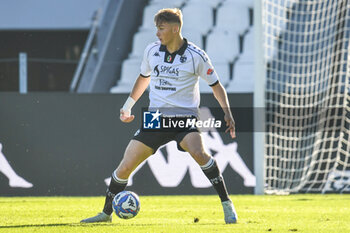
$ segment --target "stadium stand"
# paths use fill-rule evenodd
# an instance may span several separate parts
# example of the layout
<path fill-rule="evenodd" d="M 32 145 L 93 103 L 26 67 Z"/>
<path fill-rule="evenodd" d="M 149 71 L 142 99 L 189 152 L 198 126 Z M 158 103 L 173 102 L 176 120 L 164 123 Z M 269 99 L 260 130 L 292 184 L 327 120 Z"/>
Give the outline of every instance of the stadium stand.
<path fill-rule="evenodd" d="M 206 51 L 213 62 L 233 62 L 238 56 L 240 51 L 239 44 L 239 37 L 238 35 L 234 33 L 229 33 L 228 31 L 214 30 L 216 31 L 208 35 L 207 40 L 206 47 Z"/>
<path fill-rule="evenodd" d="M 28 92 L 41 91 L 60 91 L 67 92 L 78 63 L 80 57 L 93 23 L 98 14 L 106 5 L 106 0 L 62 0 L 58 1 L 36 0 L 26 1 L 28 0 L 2 0 L 0 4 L 0 36 L 1 40 L 0 53 L 0 91 L 12 91 L 17 92 L 19 89 L 18 81 L 19 77 L 19 53 L 25 53 L 27 56 L 26 62 L 21 62 L 22 65 L 27 67 L 26 85 Z"/>
<path fill-rule="evenodd" d="M 78 46 L 72 44 L 70 50 L 66 52 L 68 59 L 78 54 L 70 64 L 64 64 L 68 67 L 65 76 L 67 80 L 64 85 L 64 90 L 74 92 L 85 93 L 96 92 L 103 93 L 108 91 L 122 79 L 122 70 L 123 62 L 132 63 L 141 57 L 147 44 L 157 40 L 153 19 L 155 13 L 160 9 L 170 7 L 178 7 L 182 9 L 185 23 L 182 30 L 184 37 L 206 51 L 214 64 L 225 67 L 229 67 L 228 77 L 220 79 L 225 80 L 232 80 L 232 67 L 241 55 L 244 56 L 246 51 L 242 51 L 242 42 L 247 31 L 251 30 L 253 0 L 136 0 L 132 1 L 122 0 L 118 1 L 106 0 L 89 0 L 85 1 L 79 0 L 73 2 L 66 0 L 54 3 L 54 7 L 43 0 L 35 0 L 35 6 L 41 6 L 30 12 L 26 11 L 28 2 L 23 0 L 17 9 L 14 1 L 4 0 L 6 4 L 0 10 L 0 30 L 49 30 L 48 34 L 55 30 L 72 30 L 84 32 L 82 40 Z M 54 77 L 62 76 L 61 72 L 56 72 Z M 17 70 L 14 65 L 10 64 L 11 70 Z M 38 64 L 30 64 L 32 70 L 40 70 L 32 68 Z M 45 73 L 46 78 L 53 75 Z M 18 53 L 10 56 L 17 57 Z M 86 35 L 86 41 L 84 47 L 84 39 Z M 78 10 L 81 5 L 85 6 Z M 62 70 L 60 67 L 55 70 Z M 42 13 L 40 9 L 45 9 Z"/>
<path fill-rule="evenodd" d="M 223 2 L 223 0 L 189 0 L 188 2 L 192 4 L 193 3 L 197 3 L 209 6 L 213 8 L 217 7 L 219 4 Z"/>
<path fill-rule="evenodd" d="M 140 60 L 143 56 L 144 51 L 147 45 L 153 42 L 158 40 L 157 36 L 156 38 L 156 33 L 154 29 L 154 28 L 151 30 L 143 30 L 136 33 L 135 34 L 133 38 L 132 49 L 132 51 L 130 55 L 129 53 L 129 58 L 140 58 Z"/>
<path fill-rule="evenodd" d="M 0 10 L 0 30 L 78 30 L 88 30 L 91 25 L 91 20 L 94 13 L 99 7 L 103 6 L 105 1 L 101 0 L 76 0 L 72 1 L 68 0 L 55 1 L 39 0 L 32 1 L 20 0 L 15 1 L 11 0 L 2 0 Z"/>
<path fill-rule="evenodd" d="M 230 79 L 230 65 L 227 63 L 220 63 L 214 62 L 213 65 L 214 66 L 216 71 L 220 78 L 220 82 L 225 86 L 229 83 Z"/>
<path fill-rule="evenodd" d="M 227 88 L 227 92 L 254 92 L 254 80 L 252 71 L 254 70 L 254 32 L 250 31 L 244 38 L 243 47 L 243 53 L 240 55 L 238 60 L 234 64 L 232 73 L 234 78 L 229 84 Z"/>
<path fill-rule="evenodd" d="M 189 2 L 191 3 L 186 4 L 182 10 L 183 14 L 183 18 L 184 22 L 186 22 L 183 27 L 185 29 L 192 30 L 190 29 L 195 29 L 200 31 L 202 35 L 206 35 L 210 30 L 213 26 L 213 18 L 214 20 L 213 11 L 212 6 L 199 3 L 193 3 Z"/>
<path fill-rule="evenodd" d="M 183 18 L 185 23 L 182 32 L 183 36 L 205 50 L 211 59 L 223 85 L 227 87 L 229 92 L 253 92 L 253 77 L 252 73 L 253 67 L 253 43 L 252 11 L 254 0 L 189 0 L 185 1 L 181 0 L 171 1 L 151 0 L 148 5 L 144 8 L 143 20 L 141 25 L 138 30 L 134 35 L 131 51 L 127 59 L 123 62 L 120 80 L 116 84 L 123 86 L 119 88 L 115 87 L 111 88 L 111 93 L 124 92 L 132 87 L 126 88 L 128 78 L 123 75 L 130 76 L 132 72 L 123 72 L 133 64 L 135 69 L 139 70 L 140 64 L 136 65 L 137 58 L 140 62 L 146 45 L 153 41 L 157 41 L 155 28 L 153 20 L 154 14 L 160 9 L 167 7 L 181 7 L 183 14 Z M 201 79 L 199 85 L 202 93 L 212 92 L 211 88 Z M 242 73 L 247 71 L 249 75 Z M 137 78 L 137 73 L 133 78 Z"/>
<path fill-rule="evenodd" d="M 141 58 L 135 58 L 131 59 L 127 59 L 123 62 L 121 70 L 121 77 L 116 86 L 111 88 L 111 92 L 114 93 L 129 93 L 134 83 L 135 79 L 139 76 L 140 72 L 140 70 Z"/>
<path fill-rule="evenodd" d="M 158 0 L 151 0 L 150 3 L 150 5 L 157 4 L 165 4 L 164 8 L 173 7 L 180 7 L 187 1 L 185 0 L 174 0 L 170 1 Z"/>
<path fill-rule="evenodd" d="M 226 0 L 223 2 L 230 4 L 232 3 L 246 6 L 247 7 L 252 9 L 254 6 L 254 0 Z"/>
<path fill-rule="evenodd" d="M 199 47 L 202 48 L 204 47 L 203 37 L 200 32 L 199 30 L 194 29 L 188 30 L 190 29 L 183 29 L 182 32 L 183 37 L 188 38 L 188 39 Z"/>
<path fill-rule="evenodd" d="M 120 78 L 122 63 L 128 56 L 132 48 L 132 39 L 142 22 L 143 11 L 148 2 L 147 0 L 119 1 L 107 0 L 108 4 L 105 10 L 102 14 L 99 22 L 99 26 L 92 45 L 91 52 L 87 56 L 86 63 L 80 77 L 76 88 L 71 88 L 71 92 L 85 93 L 89 93 L 93 92 L 98 93 L 104 93 L 110 90 Z M 133 15 L 129 13 L 133 11 Z M 140 17 L 135 17 L 136 14 Z"/>
<path fill-rule="evenodd" d="M 244 4 L 232 2 L 227 3 L 225 2 L 217 11 L 217 23 L 216 27 L 222 30 L 225 30 L 231 32 L 235 32 L 240 34 L 244 34 L 247 30 L 249 26 L 249 8 Z"/>

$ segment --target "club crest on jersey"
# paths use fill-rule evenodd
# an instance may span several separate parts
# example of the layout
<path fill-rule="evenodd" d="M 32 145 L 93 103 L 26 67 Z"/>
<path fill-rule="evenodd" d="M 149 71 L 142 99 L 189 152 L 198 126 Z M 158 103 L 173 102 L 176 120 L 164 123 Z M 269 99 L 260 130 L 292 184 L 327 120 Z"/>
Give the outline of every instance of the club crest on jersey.
<path fill-rule="evenodd" d="M 214 70 L 210 68 L 207 70 L 207 75 L 212 75 L 214 72 Z"/>
<path fill-rule="evenodd" d="M 180 57 L 180 61 L 181 63 L 185 63 L 187 59 L 188 58 L 184 55 Z"/>
<path fill-rule="evenodd" d="M 172 57 L 173 56 L 169 55 L 167 57 L 167 62 L 171 62 L 172 61 Z"/>

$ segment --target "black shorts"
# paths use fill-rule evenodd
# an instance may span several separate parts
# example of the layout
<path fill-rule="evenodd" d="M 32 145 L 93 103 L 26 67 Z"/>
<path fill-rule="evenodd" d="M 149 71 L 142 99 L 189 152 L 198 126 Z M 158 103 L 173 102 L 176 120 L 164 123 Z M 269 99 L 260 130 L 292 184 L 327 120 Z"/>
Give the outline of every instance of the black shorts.
<path fill-rule="evenodd" d="M 139 141 L 143 143 L 147 146 L 151 148 L 156 152 L 160 146 L 161 146 L 173 140 L 177 141 L 177 148 L 181 151 L 185 151 L 180 145 L 180 143 L 187 134 L 194 132 L 199 132 L 198 129 L 194 128 L 195 129 L 190 129 L 185 131 L 177 132 L 166 132 L 158 131 L 154 132 L 154 131 L 149 132 L 145 131 L 139 129 L 135 134 L 133 138 L 135 140 Z"/>

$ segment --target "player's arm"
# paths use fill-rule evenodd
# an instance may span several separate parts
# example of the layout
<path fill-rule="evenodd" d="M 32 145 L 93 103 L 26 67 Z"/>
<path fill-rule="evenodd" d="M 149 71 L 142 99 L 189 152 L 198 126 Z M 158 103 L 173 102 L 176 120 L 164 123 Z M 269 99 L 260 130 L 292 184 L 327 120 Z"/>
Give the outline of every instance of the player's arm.
<path fill-rule="evenodd" d="M 227 94 L 224 88 L 219 81 L 215 85 L 211 86 L 215 97 L 219 103 L 223 110 L 225 114 L 224 118 L 226 123 L 226 127 L 227 125 L 228 127 L 225 132 L 230 132 L 230 136 L 233 138 L 235 138 L 236 137 L 235 132 L 235 122 L 233 116 L 231 112 L 229 103 L 228 99 Z"/>
<path fill-rule="evenodd" d="M 150 81 L 150 77 L 144 77 L 140 75 L 137 79 L 129 96 L 124 105 L 120 110 L 120 120 L 125 123 L 128 123 L 132 121 L 136 117 L 133 115 L 131 115 L 131 109 L 136 102 L 142 95 L 148 86 Z"/>
<path fill-rule="evenodd" d="M 208 84 L 208 85 L 212 87 L 213 93 L 223 110 L 225 114 L 224 118 L 228 127 L 225 132 L 230 132 L 230 136 L 234 138 L 236 137 L 235 132 L 235 122 L 233 116 L 231 112 L 229 103 L 226 92 L 224 88 L 221 84 L 212 64 L 209 58 L 205 52 L 201 51 L 202 52 L 200 57 L 197 56 L 198 60 L 198 72 L 199 76 L 205 80 Z"/>

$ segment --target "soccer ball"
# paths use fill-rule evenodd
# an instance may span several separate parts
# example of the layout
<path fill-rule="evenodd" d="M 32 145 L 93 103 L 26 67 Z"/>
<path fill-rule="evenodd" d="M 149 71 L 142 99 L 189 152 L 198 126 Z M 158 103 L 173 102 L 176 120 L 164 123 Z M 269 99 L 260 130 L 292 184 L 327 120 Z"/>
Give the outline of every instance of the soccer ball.
<path fill-rule="evenodd" d="M 138 195 L 136 193 L 129 191 L 122 191 L 115 196 L 112 203 L 113 209 L 116 214 L 119 218 L 125 219 L 129 219 L 135 217 L 138 213 L 140 209 L 140 203 Z"/>

